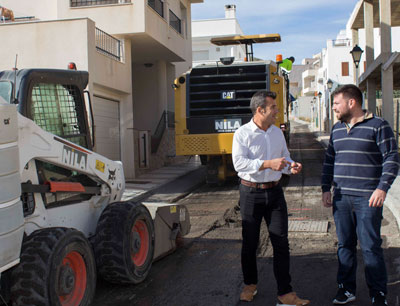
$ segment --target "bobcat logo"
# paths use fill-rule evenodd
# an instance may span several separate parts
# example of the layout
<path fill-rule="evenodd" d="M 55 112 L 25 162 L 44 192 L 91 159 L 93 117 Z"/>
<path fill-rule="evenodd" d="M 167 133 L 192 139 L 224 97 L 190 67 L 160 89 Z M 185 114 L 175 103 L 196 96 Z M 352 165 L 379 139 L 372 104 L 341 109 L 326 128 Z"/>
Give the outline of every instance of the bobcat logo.
<path fill-rule="evenodd" d="M 114 182 L 116 178 L 116 169 L 114 170 L 110 170 L 110 169 L 108 170 L 109 174 L 108 180 L 110 180 Z"/>

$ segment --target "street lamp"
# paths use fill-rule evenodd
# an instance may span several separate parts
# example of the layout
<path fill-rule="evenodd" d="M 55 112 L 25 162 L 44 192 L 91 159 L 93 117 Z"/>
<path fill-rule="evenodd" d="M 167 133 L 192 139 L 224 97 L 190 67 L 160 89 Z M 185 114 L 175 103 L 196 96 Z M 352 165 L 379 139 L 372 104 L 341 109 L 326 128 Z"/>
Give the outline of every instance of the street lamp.
<path fill-rule="evenodd" d="M 327 83 L 327 87 L 330 92 L 333 86 L 333 81 L 330 79 L 328 79 Z"/>
<path fill-rule="evenodd" d="M 332 124 L 333 126 L 333 115 L 331 101 L 331 92 L 333 85 L 333 81 L 330 79 L 328 79 L 327 84 L 327 88 L 329 93 L 328 100 L 327 112 L 328 120 L 328 126 L 329 132 L 331 129 Z"/>
<path fill-rule="evenodd" d="M 322 105 L 321 101 L 322 93 L 320 92 L 318 92 L 319 104 L 318 102 L 319 114 L 319 128 L 320 132 L 322 131 L 321 127 L 322 121 L 322 114 L 321 110 L 322 106 L 321 103 Z"/>
<path fill-rule="evenodd" d="M 356 84 L 358 87 L 358 70 L 360 61 L 362 54 L 364 51 L 356 44 L 352 50 L 350 52 L 352 56 L 354 64 L 355 64 L 356 70 Z"/>

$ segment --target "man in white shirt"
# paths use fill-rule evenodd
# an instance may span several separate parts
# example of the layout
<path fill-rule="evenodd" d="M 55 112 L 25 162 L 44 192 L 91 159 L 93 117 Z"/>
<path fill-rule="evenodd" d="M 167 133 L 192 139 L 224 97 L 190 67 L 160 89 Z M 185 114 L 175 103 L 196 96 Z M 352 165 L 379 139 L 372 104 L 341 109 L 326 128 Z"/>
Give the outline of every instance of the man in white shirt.
<path fill-rule="evenodd" d="M 242 240 L 241 263 L 245 285 L 239 299 L 245 301 L 251 301 L 257 292 L 257 286 L 258 278 L 257 273 L 256 252 L 259 240 L 261 220 L 264 218 L 268 227 L 271 242 L 273 249 L 273 268 L 278 290 L 278 305 L 291 305 L 296 306 L 309 305 L 310 301 L 301 299 L 292 290 L 289 269 L 290 256 L 288 238 L 288 218 L 287 207 L 282 188 L 279 183 L 283 171 L 288 174 L 298 174 L 302 168 L 301 164 L 291 159 L 282 131 L 274 125 L 279 110 L 276 101 L 276 93 L 268 91 L 263 91 L 255 93 L 251 100 L 250 107 L 254 116 L 249 123 L 242 126 L 235 132 L 233 140 L 232 157 L 234 166 L 240 178 L 240 208 L 242 220 Z"/>

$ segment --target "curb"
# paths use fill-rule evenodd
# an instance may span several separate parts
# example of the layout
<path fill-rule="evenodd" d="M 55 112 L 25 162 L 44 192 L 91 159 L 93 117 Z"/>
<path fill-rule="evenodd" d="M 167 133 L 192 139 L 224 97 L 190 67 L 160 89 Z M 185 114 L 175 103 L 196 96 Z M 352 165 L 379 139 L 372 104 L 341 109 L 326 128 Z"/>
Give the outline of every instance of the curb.
<path fill-rule="evenodd" d="M 399 230 L 400 230 L 400 209 L 399 205 L 400 201 L 400 178 L 399 175 L 393 183 L 387 195 L 384 206 L 385 204 L 390 210 L 396 219 Z"/>

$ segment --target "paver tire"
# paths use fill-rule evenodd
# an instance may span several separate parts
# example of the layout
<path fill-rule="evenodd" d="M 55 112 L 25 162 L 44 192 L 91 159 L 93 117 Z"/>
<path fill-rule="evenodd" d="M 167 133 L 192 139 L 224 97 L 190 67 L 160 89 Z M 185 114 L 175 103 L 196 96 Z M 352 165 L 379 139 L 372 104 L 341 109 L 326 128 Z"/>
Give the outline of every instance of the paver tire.
<path fill-rule="evenodd" d="M 98 272 L 101 277 L 107 281 L 114 283 L 123 283 L 134 284 L 142 282 L 148 274 L 152 264 L 154 253 L 155 234 L 153 221 L 149 212 L 146 207 L 139 203 L 127 202 L 119 202 L 108 205 L 100 217 L 96 232 L 96 235 L 93 241 Z"/>
<path fill-rule="evenodd" d="M 94 297 L 96 282 L 96 267 L 93 252 L 90 244 L 83 234 L 75 229 L 65 228 L 48 228 L 40 230 L 34 232 L 25 239 L 22 246 L 21 259 L 20 264 L 11 272 L 11 297 L 14 305 L 63 305 L 73 306 L 84 305 L 90 305 Z"/>

